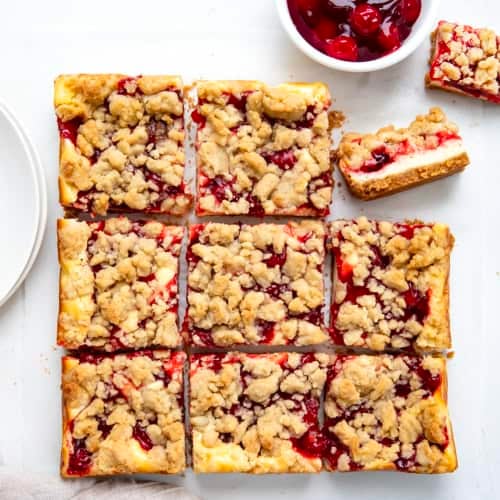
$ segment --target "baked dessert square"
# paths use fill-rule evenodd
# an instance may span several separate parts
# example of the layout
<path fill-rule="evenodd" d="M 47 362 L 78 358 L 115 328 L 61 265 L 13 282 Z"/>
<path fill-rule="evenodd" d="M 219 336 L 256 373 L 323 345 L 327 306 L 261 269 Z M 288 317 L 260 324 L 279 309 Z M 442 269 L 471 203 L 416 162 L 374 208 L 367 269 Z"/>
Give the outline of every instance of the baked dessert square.
<path fill-rule="evenodd" d="M 447 226 L 440 223 L 428 224 L 416 221 L 397 223 L 369 220 L 365 216 L 352 221 L 342 220 L 331 223 L 331 243 L 334 257 L 331 320 L 331 331 L 333 342 L 338 345 L 366 348 L 377 351 L 392 349 L 422 352 L 437 351 L 449 348 L 451 344 L 449 321 L 449 280 L 450 254 L 455 240 Z"/>
<path fill-rule="evenodd" d="M 444 358 L 428 356 L 360 355 L 336 355 L 329 369 L 325 403 L 325 465 L 328 470 L 346 471 L 385 470 L 430 474 L 452 472 L 457 468 L 457 460 L 450 419 L 447 407 L 447 383 L 446 362 Z"/>
<path fill-rule="evenodd" d="M 69 349 L 82 348 L 109 351 L 144 348 L 154 346 L 175 347 L 181 344 L 177 315 L 178 305 L 178 262 L 184 228 L 177 226 L 169 226 L 156 221 L 132 221 L 124 216 L 97 222 L 88 222 L 62 218 L 58 222 L 58 244 L 60 269 L 60 304 L 58 326 L 58 344 Z"/>
<path fill-rule="evenodd" d="M 128 354 L 102 355 L 83 354 L 78 357 L 65 355 L 62 360 L 63 426 L 61 464 L 61 476 L 66 477 L 94 476 L 135 473 L 179 473 L 185 469 L 185 434 L 183 414 L 183 369 L 186 356 L 183 352 L 156 351 L 140 351 Z"/>
<path fill-rule="evenodd" d="M 470 26 L 441 21 L 432 36 L 432 46 L 429 72 L 426 76 L 426 83 L 428 87 L 434 87 L 495 103 L 500 105 L 500 37 L 491 29 L 477 29 Z"/>
<path fill-rule="evenodd" d="M 324 441 L 318 426 L 319 399 L 325 382 L 329 356 L 325 354 L 310 354 L 288 353 L 259 354 L 228 353 L 224 354 L 194 355 L 190 357 L 190 417 L 192 437 L 193 470 L 198 473 L 225 472 L 243 472 L 257 474 L 295 472 L 319 472 L 322 467 L 321 455 Z"/>
<path fill-rule="evenodd" d="M 361 199 L 368 200 L 388 195 L 460 172 L 469 164 L 469 159 L 457 126 L 448 120 L 441 108 L 431 108 L 427 115 L 418 116 L 407 128 L 397 129 L 392 125 L 383 128 L 372 134 L 347 133 L 342 137 L 336 155 L 340 170 L 353 194 Z"/>
<path fill-rule="evenodd" d="M 197 154 L 197 200 L 196 211 L 198 215 L 231 215 L 242 214 L 260 217 L 267 215 L 286 215 L 323 216 L 328 214 L 333 186 L 330 147 L 331 143 L 327 110 L 332 102 L 327 86 L 321 83 L 289 83 L 271 87 L 256 81 L 201 81 L 196 83 L 198 103 L 191 116 L 197 130 L 196 148 Z"/>
<path fill-rule="evenodd" d="M 55 81 L 54 101 L 60 137 L 60 161 L 59 184 L 60 202 L 66 209 L 104 215 L 108 212 L 137 212 L 183 215 L 190 207 L 193 198 L 185 186 L 183 178 L 185 160 L 184 155 L 183 86 L 179 76 L 143 76 L 133 77 L 117 74 L 79 74 L 75 75 L 61 75 Z"/>
<path fill-rule="evenodd" d="M 324 293 L 323 272 L 325 256 L 325 227 L 321 222 L 307 220 L 285 224 L 265 224 L 249 225 L 213 223 L 191 225 L 187 252 L 188 268 L 187 306 L 184 329 L 191 345 L 210 347 L 225 347 L 237 345 L 308 345 L 321 343 L 329 339 L 323 320 Z"/>

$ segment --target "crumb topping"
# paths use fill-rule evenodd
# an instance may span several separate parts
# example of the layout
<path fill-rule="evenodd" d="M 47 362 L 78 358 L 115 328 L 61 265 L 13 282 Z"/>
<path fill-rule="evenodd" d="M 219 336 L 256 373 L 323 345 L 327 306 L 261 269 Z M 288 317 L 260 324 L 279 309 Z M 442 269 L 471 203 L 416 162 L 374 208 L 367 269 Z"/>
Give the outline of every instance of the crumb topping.
<path fill-rule="evenodd" d="M 174 226 L 167 226 L 159 222 L 135 222 L 123 217 L 97 222 L 81 222 L 74 220 L 60 220 L 58 227 L 59 247 L 61 267 L 60 287 L 61 307 L 59 318 L 60 343 L 68 348 L 79 348 L 85 346 L 107 351 L 155 346 L 175 347 L 181 343 L 177 325 L 178 289 L 177 279 L 179 255 L 184 228 Z"/>
<path fill-rule="evenodd" d="M 184 162 L 184 136 L 182 83 L 179 77 L 157 76 L 126 77 L 122 75 L 67 75 L 58 77 L 55 86 L 55 104 L 61 140 L 60 174 L 62 181 L 61 203 L 76 209 L 103 215 L 110 210 L 130 210 L 177 214 L 182 214 L 189 209 L 191 198 L 183 182 Z"/>
<path fill-rule="evenodd" d="M 186 317 L 186 328 L 192 343 L 196 345 L 225 347 L 238 344 L 281 344 L 309 345 L 324 342 L 328 337 L 323 326 L 322 311 L 324 300 L 323 270 L 325 255 L 325 230 L 322 223 L 313 221 L 303 221 L 298 223 L 246 225 L 213 223 L 192 225 L 190 229 L 190 240 L 187 253 L 188 265 L 188 307 Z"/>
<path fill-rule="evenodd" d="M 329 469 L 341 471 L 395 469 L 406 472 L 449 472 L 457 468 L 453 447 L 450 443 L 451 431 L 446 404 L 445 360 L 437 357 L 419 357 L 383 355 L 375 356 L 362 355 L 358 356 L 336 355 L 329 370 L 325 404 L 327 449 L 325 454 L 326 464 Z"/>
<path fill-rule="evenodd" d="M 183 366 L 186 354 L 179 352 L 170 354 L 162 351 L 151 352 L 145 351 L 127 355 L 105 356 L 83 355 L 79 358 L 63 357 L 63 399 L 65 411 L 63 455 L 63 471 L 66 476 L 103 475 L 122 473 L 145 472 L 177 473 L 185 469 L 185 455 L 183 415 Z"/>
<path fill-rule="evenodd" d="M 434 35 L 435 45 L 429 77 L 431 81 L 439 82 L 447 86 L 453 87 L 476 97 L 484 97 L 498 103 L 500 102 L 500 46 L 499 39 L 493 30 L 485 29 L 475 29 L 469 26 L 459 25 L 447 22 L 441 21 Z"/>
<path fill-rule="evenodd" d="M 198 103 L 192 117 L 197 126 L 198 184 L 197 214 L 246 214 L 258 216 L 269 214 L 327 215 L 332 193 L 332 170 L 330 160 L 330 136 L 327 110 L 331 101 L 328 89 L 322 84 L 285 84 L 273 88 L 258 82 L 199 82 L 197 86 Z"/>
<path fill-rule="evenodd" d="M 373 172 L 377 172 L 400 157 L 418 152 L 436 149 L 451 140 L 461 140 L 457 126 L 449 121 L 441 109 L 434 107 L 429 110 L 428 114 L 419 116 L 406 128 L 396 129 L 393 125 L 385 127 L 372 134 L 347 133 L 342 138 L 336 154 L 340 167 L 343 172 L 367 174 Z"/>
<path fill-rule="evenodd" d="M 260 355 L 231 353 L 227 354 L 197 355 L 191 356 L 190 379 L 190 418 L 193 434 L 193 455 L 195 472 L 221 472 L 220 468 L 225 467 L 224 471 L 263 473 L 270 472 L 312 472 L 321 470 L 320 452 L 317 447 L 319 398 L 326 379 L 326 367 L 330 358 L 324 354 L 279 353 Z M 229 457 L 230 463 L 223 463 L 224 457 Z"/>
<path fill-rule="evenodd" d="M 332 247 L 335 259 L 335 271 L 331 320 L 333 341 L 340 345 L 363 347 L 378 351 L 390 348 L 423 351 L 444 349 L 450 347 L 448 301 L 449 259 L 454 240 L 447 226 L 440 224 L 425 224 L 417 222 L 397 223 L 370 220 L 362 217 L 354 221 L 336 221 L 331 224 Z"/>

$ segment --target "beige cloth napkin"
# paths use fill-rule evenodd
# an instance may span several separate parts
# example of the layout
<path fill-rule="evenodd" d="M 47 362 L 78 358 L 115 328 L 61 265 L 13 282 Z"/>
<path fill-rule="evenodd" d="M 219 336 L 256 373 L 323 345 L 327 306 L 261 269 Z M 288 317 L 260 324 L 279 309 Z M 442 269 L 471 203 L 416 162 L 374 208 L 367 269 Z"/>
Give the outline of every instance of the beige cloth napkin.
<path fill-rule="evenodd" d="M 15 472 L 5 467 L 0 466 L 0 500 L 97 500 L 101 499 L 112 500 L 201 500 L 196 496 L 189 493 L 182 487 L 176 486 L 170 484 L 151 481 L 138 481 L 131 478 L 103 479 L 96 480 L 92 479 L 64 480 L 52 477 Z"/>

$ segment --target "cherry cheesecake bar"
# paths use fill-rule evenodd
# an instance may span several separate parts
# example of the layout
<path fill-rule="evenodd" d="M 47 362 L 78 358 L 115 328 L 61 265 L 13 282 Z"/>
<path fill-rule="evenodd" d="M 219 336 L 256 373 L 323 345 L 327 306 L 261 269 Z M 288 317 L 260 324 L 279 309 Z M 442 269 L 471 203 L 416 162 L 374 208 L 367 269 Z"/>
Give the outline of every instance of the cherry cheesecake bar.
<path fill-rule="evenodd" d="M 326 378 L 326 372 L 329 356 L 324 354 L 279 353 L 269 354 L 252 354 L 229 353 L 225 354 L 193 355 L 190 360 L 190 419 L 192 431 L 192 441 L 193 467 L 195 472 L 241 472 L 252 473 L 319 472 L 322 467 L 321 453 L 324 447 L 324 440 L 318 425 L 319 400 Z"/>
<path fill-rule="evenodd" d="M 353 194 L 361 199 L 368 200 L 388 195 L 460 172 L 469 164 L 469 159 L 457 126 L 448 120 L 440 108 L 432 108 L 427 115 L 418 116 L 408 128 L 398 129 L 391 125 L 379 130 L 374 134 L 347 133 L 342 137 L 336 155 L 340 170 Z"/>
<path fill-rule="evenodd" d="M 192 199 L 183 182 L 184 164 L 184 148 L 183 91 L 181 78 L 173 76 L 146 76 L 132 77 L 116 74 L 98 74 L 60 75 L 55 81 L 55 93 L 54 100 L 60 136 L 60 170 L 59 177 L 60 203 L 68 209 L 104 215 L 109 211 L 113 212 L 134 211 L 180 215 L 189 209 Z"/>
<path fill-rule="evenodd" d="M 430 62 L 430 69 L 426 77 L 426 83 L 428 87 L 434 87 L 491 102 L 500 105 L 500 37 L 493 31 L 489 29 L 476 29 L 470 26 L 441 21 L 432 36 L 432 50 Z"/>
<path fill-rule="evenodd" d="M 457 467 L 457 460 L 451 425 L 447 407 L 447 386 L 446 363 L 445 358 L 428 356 L 358 355 L 337 355 L 329 368 L 325 404 L 325 439 L 324 458 L 326 469 L 334 471 L 388 470 L 418 473 L 440 473 L 453 472 Z"/>
<path fill-rule="evenodd" d="M 61 463 L 61 476 L 74 477 L 137 473 L 179 473 L 185 470 L 185 436 L 183 412 L 183 368 L 186 356 L 183 352 L 153 351 L 139 351 L 129 354 L 64 356 L 62 362 L 63 424 Z"/>
<path fill-rule="evenodd" d="M 184 329 L 191 345 L 210 347 L 226 347 L 236 345 L 308 345 L 321 343 L 329 339 L 323 320 L 324 293 L 323 274 L 325 255 L 325 227 L 320 221 L 303 221 L 284 224 L 266 224 L 248 225 L 211 223 L 190 226 L 189 243 L 187 252 L 188 274 L 187 309 Z"/>
<path fill-rule="evenodd" d="M 229 215 L 242 214 L 260 217 L 267 215 L 290 215 L 323 216 L 328 214 L 333 185 L 330 151 L 331 143 L 327 111 L 332 101 L 327 87 L 321 83 L 290 83 L 272 87 L 256 81 L 203 81 L 196 84 L 198 103 L 191 115 L 197 129 L 196 149 L 197 153 L 197 200 L 196 211 L 198 215 Z"/>
<path fill-rule="evenodd" d="M 449 306 L 449 278 L 450 256 L 454 239 L 447 226 L 439 223 L 429 224 L 418 222 L 395 223 L 369 220 L 365 216 L 353 221 L 342 220 L 331 223 L 331 243 L 334 256 L 334 277 L 331 314 L 331 336 L 335 344 L 381 351 L 387 349 L 399 349 L 422 352 L 443 350 L 450 347 Z"/>
<path fill-rule="evenodd" d="M 87 222 L 70 219 L 58 220 L 58 241 L 60 270 L 60 303 L 58 327 L 58 344 L 69 349 L 83 348 L 110 351 L 142 348 L 154 346 L 175 347 L 181 344 L 177 318 L 178 298 L 178 261 L 184 229 L 178 226 L 168 226 L 156 221 L 144 222 L 132 221 L 124 217 L 120 217 L 97 222 Z"/>

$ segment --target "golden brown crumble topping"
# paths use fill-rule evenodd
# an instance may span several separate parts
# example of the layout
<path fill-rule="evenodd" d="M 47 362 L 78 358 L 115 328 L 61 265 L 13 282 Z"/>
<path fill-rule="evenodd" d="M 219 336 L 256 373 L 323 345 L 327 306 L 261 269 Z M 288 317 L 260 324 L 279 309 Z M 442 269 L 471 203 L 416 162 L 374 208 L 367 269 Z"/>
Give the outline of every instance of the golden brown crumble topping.
<path fill-rule="evenodd" d="M 427 77 L 427 83 L 432 86 L 441 87 L 495 102 L 500 104 L 500 45 L 498 36 L 491 29 L 477 29 L 467 26 L 441 21 L 433 36 L 434 44 L 430 71 Z"/>
<path fill-rule="evenodd" d="M 61 139 L 60 158 L 60 201 L 65 206 L 102 215 L 110 211 L 140 211 L 179 214 L 186 213 L 191 203 L 191 197 L 183 183 L 184 162 L 184 139 L 182 83 L 179 77 L 165 76 L 141 76 L 136 78 L 113 74 L 105 75 L 64 75 L 57 78 L 55 84 L 55 105 Z"/>
<path fill-rule="evenodd" d="M 59 258 L 61 267 L 60 282 L 60 306 L 58 336 L 59 344 L 71 349 L 86 347 L 109 351 L 127 348 L 141 348 L 153 346 L 176 347 L 181 341 L 177 324 L 177 288 L 178 260 L 184 228 L 175 226 L 167 226 L 159 222 L 135 222 L 123 217 L 97 222 L 86 222 L 69 219 L 58 220 Z"/>
<path fill-rule="evenodd" d="M 197 125 L 198 194 L 197 215 L 218 214 L 245 214 L 261 216 L 268 214 L 314 215 L 327 215 L 332 193 L 332 170 L 330 160 L 330 136 L 327 110 L 331 101 L 328 89 L 324 84 L 283 84 L 276 87 L 270 87 L 260 82 L 220 81 L 220 82 L 197 82 L 198 104 L 191 117 Z"/>
<path fill-rule="evenodd" d="M 326 379 L 326 369 L 329 359 L 328 355 L 318 354 L 280 353 L 259 355 L 228 353 L 228 354 L 194 355 L 190 361 L 190 419 L 192 427 L 194 472 L 241 472 L 264 473 L 295 472 L 318 472 L 321 468 L 320 454 L 315 446 L 316 439 L 319 434 L 318 421 L 319 397 Z"/>
<path fill-rule="evenodd" d="M 395 161 L 401 156 L 407 155 L 417 152 L 435 149 L 448 140 L 460 140 L 458 127 L 447 119 L 443 111 L 439 107 L 434 107 L 425 115 L 420 115 L 406 128 L 397 129 L 392 125 L 380 129 L 374 134 L 347 133 L 342 138 L 336 154 L 341 172 L 345 175 L 359 173 L 366 174 L 379 171 L 387 165 Z"/>
<path fill-rule="evenodd" d="M 323 324 L 324 285 L 322 276 L 325 254 L 325 230 L 322 223 L 313 221 L 303 221 L 298 223 L 245 225 L 213 223 L 192 225 L 190 229 L 190 240 L 187 254 L 188 264 L 188 307 L 186 317 L 186 328 L 192 344 L 208 346 L 229 346 L 239 344 L 309 345 L 324 342 L 328 337 Z"/>
<path fill-rule="evenodd" d="M 339 355 L 334 357 L 328 375 L 327 393 L 325 403 L 325 426 L 327 445 L 325 464 L 329 470 L 349 471 L 354 470 L 397 470 L 407 472 L 434 473 L 452 472 L 457 466 L 451 427 L 446 404 L 446 361 L 442 358 L 380 355 L 376 356 L 360 355 Z"/>
<path fill-rule="evenodd" d="M 392 223 L 383 221 L 371 221 L 363 216 L 354 221 L 337 220 L 331 224 L 332 247 L 335 259 L 331 322 L 333 342 L 340 345 L 363 347 L 378 351 L 390 348 L 423 351 L 441 350 L 450 347 L 448 279 L 450 255 L 454 240 L 447 226 L 440 224 L 425 224 L 418 222 Z"/>
<path fill-rule="evenodd" d="M 185 470 L 185 437 L 183 419 L 183 367 L 186 354 L 179 352 L 170 354 L 166 351 L 143 351 L 127 355 L 105 356 L 83 355 L 79 358 L 69 356 L 63 357 L 63 374 L 62 378 L 64 421 L 61 475 L 66 477 L 77 476 L 90 476 L 140 472 L 147 473 L 176 473 Z"/>

